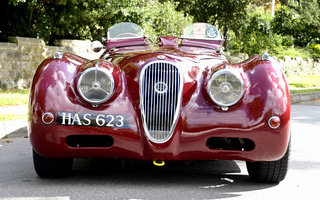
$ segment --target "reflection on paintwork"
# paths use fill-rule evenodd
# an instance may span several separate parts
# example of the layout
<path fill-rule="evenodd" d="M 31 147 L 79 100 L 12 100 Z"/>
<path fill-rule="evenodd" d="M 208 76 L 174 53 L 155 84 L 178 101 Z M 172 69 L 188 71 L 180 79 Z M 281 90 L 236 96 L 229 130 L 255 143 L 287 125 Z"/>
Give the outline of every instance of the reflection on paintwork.
<path fill-rule="evenodd" d="M 126 29 L 116 30 L 114 37 L 108 38 L 106 50 L 100 59 L 90 61 L 73 54 L 64 53 L 60 60 L 49 58 L 42 62 L 35 73 L 30 92 L 28 133 L 34 151 L 35 169 L 40 176 L 45 177 L 53 174 L 45 174 L 48 170 L 45 165 L 38 164 L 46 161 L 62 163 L 66 168 L 65 174 L 72 166 L 72 158 L 112 158 L 132 160 L 158 161 L 213 160 L 238 160 L 247 161 L 250 176 L 254 179 L 261 177 L 275 177 L 276 170 L 255 177 L 254 171 L 262 172 L 258 166 L 275 165 L 281 161 L 282 167 L 275 168 L 285 172 L 289 154 L 290 130 L 290 95 L 285 76 L 275 59 L 261 60 L 260 54 L 241 63 L 233 64 L 226 58 L 222 50 L 222 38 L 210 38 L 216 34 L 212 27 L 202 23 L 200 33 L 192 34 L 192 38 L 180 38 L 181 43 L 177 43 L 177 37 L 161 38 L 161 44 L 148 44 L 144 36 L 125 33 Z M 114 81 L 114 92 L 107 101 L 93 104 L 79 93 L 78 82 L 84 71 L 90 69 L 94 75 L 95 67 L 109 71 Z M 208 91 L 213 85 L 216 93 L 220 92 L 225 94 L 234 92 L 240 98 L 234 98 L 231 104 L 222 104 L 216 101 Z M 223 178 L 219 184 L 199 186 L 203 189 L 224 187 L 233 183 L 233 179 Z M 272 130 L 268 125 L 268 120 L 272 117 L 278 117 L 281 121 L 280 126 Z M 50 111 L 56 119 L 51 123 L 43 123 L 42 116 Z M 222 76 L 215 79 L 214 74 L 220 72 L 232 72 L 232 76 Z M 91 78 L 87 85 L 99 86 L 101 80 Z M 267 182 L 279 182 L 284 178 L 285 173 L 278 178 L 258 181 Z M 243 86 L 240 96 L 236 84 L 237 80 Z M 158 67 L 147 70 L 150 65 L 156 63 Z M 225 102 L 226 95 L 221 95 L 221 102 Z M 175 68 L 162 67 L 167 65 Z M 174 122 L 170 121 L 173 115 Z"/>

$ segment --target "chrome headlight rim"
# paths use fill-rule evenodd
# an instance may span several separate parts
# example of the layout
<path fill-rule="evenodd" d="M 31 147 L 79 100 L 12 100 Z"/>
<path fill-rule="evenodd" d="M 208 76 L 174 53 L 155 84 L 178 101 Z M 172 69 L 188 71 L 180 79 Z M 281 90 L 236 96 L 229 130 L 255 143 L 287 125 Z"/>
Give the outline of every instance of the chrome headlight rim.
<path fill-rule="evenodd" d="M 98 67 L 96 64 L 96 66 L 88 68 L 81 73 L 78 79 L 77 86 L 77 90 L 80 95 L 82 99 L 89 103 L 90 103 L 94 106 L 104 103 L 109 100 L 112 96 L 114 92 L 115 87 L 115 83 L 114 78 L 110 71 L 102 67 Z M 110 82 L 111 86 L 110 86 L 111 88 L 109 93 L 106 97 L 101 99 L 102 100 L 93 100 L 86 97 L 81 90 L 81 83 L 85 75 L 93 71 L 100 72 L 106 75 L 108 78 Z M 92 84 L 93 86 L 94 84 L 95 80 Z M 97 74 L 96 72 L 95 74 Z"/>
<path fill-rule="evenodd" d="M 245 82 L 239 71 L 235 70 L 237 69 L 228 68 L 226 69 L 222 69 L 212 74 L 208 83 L 207 87 L 207 91 L 212 101 L 216 104 L 222 107 L 228 107 L 232 106 L 236 104 L 241 100 L 244 95 L 245 89 Z M 228 103 L 223 103 L 214 98 L 215 94 L 212 94 L 211 88 L 212 82 L 219 76 L 223 74 L 231 74 L 231 75 L 236 77 L 240 83 L 240 86 L 241 90 L 239 95 L 237 95 L 237 99 L 236 97 L 232 102 Z"/>

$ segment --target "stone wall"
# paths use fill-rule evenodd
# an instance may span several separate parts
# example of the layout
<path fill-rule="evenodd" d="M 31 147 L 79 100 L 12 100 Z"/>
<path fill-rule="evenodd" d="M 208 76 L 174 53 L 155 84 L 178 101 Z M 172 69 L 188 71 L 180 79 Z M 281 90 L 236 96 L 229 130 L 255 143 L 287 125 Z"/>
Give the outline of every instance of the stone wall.
<path fill-rule="evenodd" d="M 306 59 L 308 60 L 303 60 L 303 59 L 299 57 L 293 58 L 286 56 L 283 61 L 281 58 L 279 61 L 285 71 L 288 76 L 295 75 L 320 75 L 320 62 L 317 62 L 310 58 Z"/>
<path fill-rule="evenodd" d="M 18 88 L 20 89 L 27 88 L 31 85 L 32 78 L 38 65 L 46 58 L 53 55 L 55 51 L 60 51 L 74 53 L 88 59 L 95 59 L 99 58 L 100 54 L 95 53 L 90 50 L 91 41 L 67 40 L 61 40 L 57 42 L 57 46 L 46 46 L 43 40 L 34 38 L 18 37 L 9 37 L 9 43 L 0 43 L 0 87 L 4 89 Z"/>
<path fill-rule="evenodd" d="M 90 60 L 99 58 L 100 54 L 92 52 L 90 48 L 91 43 L 90 41 L 68 40 L 61 40 L 57 42 L 57 46 L 46 46 L 42 39 L 19 37 L 9 37 L 9 43 L 0 43 L 0 87 L 4 89 L 19 88 L 29 88 L 35 71 L 39 64 L 46 58 L 53 55 L 57 51 L 70 52 L 81 56 Z M 300 58 L 295 58 L 285 57 L 285 59 L 279 61 L 288 75 L 294 75 L 298 74 L 309 75 L 320 75 L 320 63 L 312 60 L 313 59 L 304 60 Z M 243 61 L 249 58 L 247 54 L 235 54 L 231 56 L 227 54 L 227 56 L 231 62 L 236 63 Z"/>

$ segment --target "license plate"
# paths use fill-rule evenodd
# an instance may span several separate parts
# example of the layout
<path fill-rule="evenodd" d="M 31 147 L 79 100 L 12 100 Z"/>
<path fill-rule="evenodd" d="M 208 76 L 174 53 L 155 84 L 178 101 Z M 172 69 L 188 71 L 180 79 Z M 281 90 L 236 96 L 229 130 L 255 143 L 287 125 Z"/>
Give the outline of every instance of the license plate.
<path fill-rule="evenodd" d="M 112 114 L 106 114 L 88 113 L 70 112 L 62 111 L 58 111 L 57 114 L 56 123 L 57 125 L 70 126 L 86 126 L 97 127 L 116 128 L 130 128 L 130 115 Z"/>

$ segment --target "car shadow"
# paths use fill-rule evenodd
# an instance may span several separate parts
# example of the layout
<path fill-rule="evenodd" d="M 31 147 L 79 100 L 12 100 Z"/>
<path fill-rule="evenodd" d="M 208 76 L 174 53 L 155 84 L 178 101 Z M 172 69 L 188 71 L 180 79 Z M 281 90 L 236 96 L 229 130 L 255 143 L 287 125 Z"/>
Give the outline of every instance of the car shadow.
<path fill-rule="evenodd" d="M 218 189 L 230 192 L 240 192 L 258 190 L 264 189 L 276 186 L 277 184 L 270 184 L 258 183 L 251 180 L 245 168 L 245 163 L 243 162 L 228 160 L 200 161 L 183 162 L 183 161 L 166 162 L 163 167 L 154 166 L 151 161 L 138 161 L 128 160 L 124 161 L 111 159 L 75 159 L 73 169 L 71 175 L 67 179 L 71 178 L 72 182 L 85 180 L 87 184 L 104 184 L 107 182 L 111 184 L 122 184 L 127 185 L 142 186 L 146 185 L 155 187 L 155 188 L 170 184 L 173 187 L 196 187 L 203 190 Z"/>
<path fill-rule="evenodd" d="M 146 187 L 156 188 L 160 190 L 167 189 L 172 193 L 175 189 L 194 190 L 204 196 L 210 194 L 213 199 L 226 198 L 230 198 L 240 196 L 242 192 L 247 192 L 261 190 L 277 186 L 279 184 L 266 184 L 253 182 L 248 175 L 245 167 L 245 163 L 241 161 L 222 160 L 204 161 L 192 161 L 188 162 L 178 161 L 171 162 L 167 161 L 163 167 L 158 167 L 153 165 L 152 161 L 141 161 L 113 159 L 75 159 L 73 169 L 69 177 L 64 178 L 54 179 L 46 179 L 38 177 L 30 165 L 28 169 L 21 169 L 21 171 L 28 171 L 28 175 L 24 173 L 21 179 L 33 185 L 40 185 L 44 187 L 54 184 L 55 185 L 74 186 L 79 186 L 79 188 L 85 186 L 94 190 L 99 194 L 99 188 L 111 188 L 117 192 L 124 188 L 130 188 L 129 196 Z M 7 138 L 23 137 L 27 137 L 26 126 L 10 134 Z M 181 195 L 181 199 L 189 194 L 187 192 L 185 196 Z M 33 157 L 28 154 L 28 158 Z M 29 172 L 33 173 L 30 176 Z"/>

